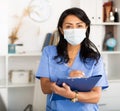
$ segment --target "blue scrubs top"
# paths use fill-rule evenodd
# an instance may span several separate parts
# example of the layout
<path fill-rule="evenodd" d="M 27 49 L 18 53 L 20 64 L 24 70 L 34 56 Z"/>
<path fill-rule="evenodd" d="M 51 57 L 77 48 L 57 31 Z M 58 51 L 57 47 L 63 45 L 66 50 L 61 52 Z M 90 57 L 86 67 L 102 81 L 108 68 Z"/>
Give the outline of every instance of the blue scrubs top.
<path fill-rule="evenodd" d="M 84 72 L 86 77 L 91 76 L 98 75 L 102 75 L 102 77 L 96 85 L 97 86 L 101 86 L 103 89 L 108 87 L 108 84 L 107 79 L 105 73 L 103 62 L 101 58 L 99 60 L 97 64 L 95 60 L 88 59 L 89 62 L 86 64 L 80 61 L 79 56 L 79 52 L 75 59 L 73 64 L 70 68 L 66 63 L 62 64 L 57 64 L 55 60 L 53 59 L 57 54 L 56 46 L 48 46 L 44 48 L 42 54 L 40 61 L 40 62 L 37 73 L 36 74 L 36 78 L 38 78 L 45 77 L 50 79 L 50 80 L 55 82 L 58 78 L 68 77 L 71 70 L 80 70 Z M 47 97 L 46 111 L 99 111 L 98 106 L 97 104 L 92 104 L 80 102 L 76 102 L 74 103 L 69 100 L 70 99 L 62 100 L 51 101 L 51 95 L 53 94 L 48 94 Z"/>

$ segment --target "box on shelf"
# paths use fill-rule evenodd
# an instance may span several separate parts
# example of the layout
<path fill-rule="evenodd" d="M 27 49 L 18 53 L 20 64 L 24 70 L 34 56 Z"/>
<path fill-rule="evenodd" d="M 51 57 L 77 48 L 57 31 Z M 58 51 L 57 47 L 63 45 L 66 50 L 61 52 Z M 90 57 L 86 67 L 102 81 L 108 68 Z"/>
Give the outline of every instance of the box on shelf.
<path fill-rule="evenodd" d="M 33 75 L 32 70 L 11 70 L 9 74 L 9 82 L 14 83 L 29 83 L 33 81 Z"/>
<path fill-rule="evenodd" d="M 22 54 L 20 53 L 25 53 L 24 46 L 23 44 L 16 44 L 16 53 L 20 54 L 18 53 Z"/>

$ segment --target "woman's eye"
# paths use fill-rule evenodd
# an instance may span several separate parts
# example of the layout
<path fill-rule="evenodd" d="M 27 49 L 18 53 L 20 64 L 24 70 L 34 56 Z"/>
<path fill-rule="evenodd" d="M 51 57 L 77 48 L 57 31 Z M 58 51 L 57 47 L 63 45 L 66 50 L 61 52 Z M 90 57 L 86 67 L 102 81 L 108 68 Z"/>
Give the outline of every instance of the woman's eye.
<path fill-rule="evenodd" d="M 71 28 L 71 26 L 66 26 L 66 30 L 67 29 Z"/>
<path fill-rule="evenodd" d="M 83 26 L 82 25 L 78 25 L 77 28 L 82 28 Z"/>

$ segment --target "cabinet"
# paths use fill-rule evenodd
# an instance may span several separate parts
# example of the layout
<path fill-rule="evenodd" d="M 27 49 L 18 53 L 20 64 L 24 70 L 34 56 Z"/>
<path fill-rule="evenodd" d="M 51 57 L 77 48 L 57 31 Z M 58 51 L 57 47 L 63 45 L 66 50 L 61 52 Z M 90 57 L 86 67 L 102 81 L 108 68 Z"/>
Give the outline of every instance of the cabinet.
<path fill-rule="evenodd" d="M 81 7 L 84 11 L 85 9 L 85 11 L 90 19 L 91 21 L 91 23 L 101 23 L 102 21 L 102 0 L 90 0 L 92 1 L 84 0 L 80 0 L 80 9 Z M 88 8 L 89 6 L 90 8 L 91 9 Z"/>
<path fill-rule="evenodd" d="M 120 87 L 120 81 L 116 81 L 112 82 L 109 82 L 109 88 L 108 89 L 103 91 L 102 97 L 99 104 L 100 107 L 100 111 L 119 111 L 120 109 L 119 103 L 120 103 L 119 97 L 120 89 L 119 91 Z"/>
<path fill-rule="evenodd" d="M 4 56 L 0 56 L 0 64 L 1 62 L 0 66 L 1 70 L 0 71 L 0 87 L 5 87 L 6 86 L 5 82 L 6 84 L 6 74 L 5 76 L 6 70 L 6 66 L 5 61 L 6 63 L 6 57 Z"/>
<path fill-rule="evenodd" d="M 70 2 L 73 4 L 70 6 L 76 6 L 82 8 L 86 12 L 90 19 L 92 24 L 91 25 L 91 29 L 90 38 L 93 43 L 95 43 L 95 44 L 99 50 L 103 58 L 104 63 L 106 72 L 108 78 L 109 84 L 109 88 L 103 91 L 102 97 L 99 103 L 100 109 L 100 111 L 119 111 L 120 109 L 120 104 L 119 106 L 120 100 L 117 98 L 120 98 L 119 94 L 120 92 L 120 67 L 119 69 L 120 63 L 120 22 L 107 22 L 103 22 L 103 5 L 104 3 L 110 1 L 108 0 L 91 0 L 93 1 L 85 0 L 77 0 Z M 106 33 L 110 32 L 108 31 L 112 32 L 113 35 L 117 42 L 117 44 L 113 51 L 103 50 L 103 43 L 106 36 Z M 118 8 L 119 16 L 120 14 L 120 1 L 118 0 L 114 0 L 113 3 L 113 9 L 116 8 Z M 120 21 L 120 19 L 118 20 Z"/>
<path fill-rule="evenodd" d="M 7 78 L 8 82 L 7 86 L 8 92 L 8 110 L 11 111 L 16 111 L 23 110 L 28 104 L 32 104 L 33 106 L 34 94 L 34 85 L 35 87 L 34 81 L 35 77 L 35 73 L 37 69 L 38 64 L 40 56 L 40 53 L 35 53 L 34 51 L 34 53 L 18 54 L 8 54 L 8 76 Z M 26 70 L 24 71 L 29 70 L 31 70 L 33 75 L 32 76 L 32 80 L 30 82 L 26 83 L 27 82 L 23 83 L 21 82 L 15 83 L 10 82 L 9 77 L 9 72 L 12 70 Z"/>
<path fill-rule="evenodd" d="M 37 53 L 33 52 L 35 53 L 18 54 L 11 54 L 1 55 L 0 58 L 0 90 L 0 97 L 1 95 L 3 100 L 0 100 L 1 103 L 1 101 L 5 103 L 5 107 L 6 106 L 8 111 L 20 111 L 24 110 L 24 109 L 28 104 L 32 104 L 33 105 L 34 96 L 35 80 L 35 73 L 37 69 L 40 57 L 40 53 Z M 9 72 L 12 70 L 32 70 L 32 81 L 28 83 L 14 83 L 10 82 L 9 77 Z"/>
<path fill-rule="evenodd" d="M 73 1 L 71 0 L 71 5 L 72 7 L 76 6 L 74 7 L 79 7 L 84 10 L 90 19 L 92 23 L 101 23 L 103 18 L 102 15 L 103 17 L 102 12 L 102 5 L 103 1 L 101 0 L 90 0 L 92 1 L 86 0 L 75 0 Z"/>
<path fill-rule="evenodd" d="M 6 109 L 5 108 L 7 105 L 7 94 L 6 81 L 6 57 L 4 55 L 0 55 L 0 110 Z"/>

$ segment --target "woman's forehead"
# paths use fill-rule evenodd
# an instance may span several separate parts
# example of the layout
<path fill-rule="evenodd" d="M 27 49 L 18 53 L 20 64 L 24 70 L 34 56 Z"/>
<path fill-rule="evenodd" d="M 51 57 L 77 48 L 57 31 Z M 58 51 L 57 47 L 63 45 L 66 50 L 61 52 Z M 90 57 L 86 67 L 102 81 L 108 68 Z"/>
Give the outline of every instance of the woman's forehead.
<path fill-rule="evenodd" d="M 69 24 L 67 25 L 76 24 L 85 24 L 81 19 L 74 15 L 68 15 L 64 20 L 63 24 Z"/>

